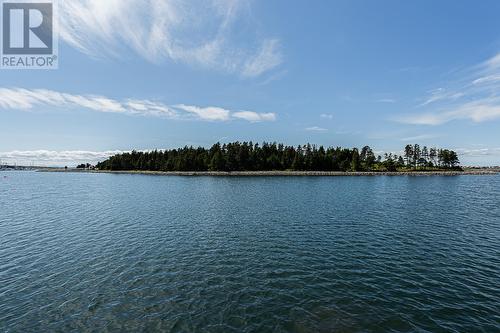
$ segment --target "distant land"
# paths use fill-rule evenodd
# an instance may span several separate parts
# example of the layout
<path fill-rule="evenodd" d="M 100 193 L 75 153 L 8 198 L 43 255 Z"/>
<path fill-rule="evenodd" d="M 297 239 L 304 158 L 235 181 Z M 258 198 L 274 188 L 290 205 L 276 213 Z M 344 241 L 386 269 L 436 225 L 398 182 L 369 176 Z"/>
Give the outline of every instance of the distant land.
<path fill-rule="evenodd" d="M 225 144 L 216 143 L 209 149 L 202 147 L 185 147 L 176 149 L 147 151 L 135 151 L 115 155 L 95 165 L 89 163 L 81 164 L 74 168 L 0 165 L 0 171 L 17 170 L 33 170 L 51 172 L 63 172 L 121 173 L 134 174 L 203 176 L 359 176 L 392 175 L 459 175 L 468 174 L 479 175 L 500 173 L 500 167 L 461 167 L 457 152 L 453 150 L 416 145 L 405 145 L 403 155 L 389 153 L 377 156 L 369 146 L 365 146 L 361 149 L 356 148 L 326 147 L 309 144 L 301 145 L 295 147 L 276 143 L 233 142 Z"/>
<path fill-rule="evenodd" d="M 407 172 L 456 171 L 462 171 L 457 153 L 453 150 L 423 146 L 417 144 L 404 146 L 404 154 L 400 156 L 390 153 L 377 156 L 369 146 L 365 146 L 361 149 L 355 148 L 327 147 L 308 144 L 300 145 L 296 147 L 279 143 L 270 143 L 234 142 L 225 144 L 216 143 L 209 149 L 201 147 L 185 147 L 177 149 L 142 152 L 135 151 L 115 155 L 93 166 L 89 164 L 81 164 L 77 168 L 111 171 L 148 171 L 171 172 L 257 172 L 261 171 L 330 172 Z"/>
<path fill-rule="evenodd" d="M 0 165 L 0 171 L 23 171 L 32 170 L 36 170 L 39 168 L 35 167 L 27 166 L 7 165 Z"/>
<path fill-rule="evenodd" d="M 76 170 L 95 172 L 164 175 L 219 176 L 321 176 L 396 175 L 447 175 L 470 174 L 493 174 L 496 170 L 482 169 L 462 169 L 458 156 L 454 150 L 423 146 L 416 144 L 404 146 L 404 155 L 388 153 L 378 157 L 368 145 L 361 149 L 355 148 L 327 147 L 308 144 L 293 146 L 276 143 L 233 142 L 225 144 L 216 143 L 209 149 L 202 147 L 186 147 L 168 150 L 157 150 L 146 152 L 135 151 L 114 155 L 94 166 L 89 163 L 79 165 Z M 45 171 L 67 171 L 67 169 L 53 169 Z"/>

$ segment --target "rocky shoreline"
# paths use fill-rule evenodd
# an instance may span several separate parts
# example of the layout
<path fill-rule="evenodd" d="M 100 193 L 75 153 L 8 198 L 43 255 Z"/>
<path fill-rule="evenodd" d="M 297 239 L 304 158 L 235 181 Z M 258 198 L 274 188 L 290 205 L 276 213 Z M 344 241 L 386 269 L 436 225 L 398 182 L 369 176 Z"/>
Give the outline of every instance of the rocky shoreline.
<path fill-rule="evenodd" d="M 495 175 L 500 173 L 499 170 L 488 170 L 480 169 L 476 170 L 454 171 L 417 171 L 395 172 L 352 172 L 330 171 L 235 171 L 231 172 L 211 171 L 135 171 L 119 171 L 97 170 L 84 170 L 72 169 L 52 168 L 38 169 L 38 171 L 45 172 L 65 172 L 88 173 L 133 174 L 154 175 L 163 176 L 221 176 L 225 177 L 230 176 L 449 176 L 472 175 Z"/>

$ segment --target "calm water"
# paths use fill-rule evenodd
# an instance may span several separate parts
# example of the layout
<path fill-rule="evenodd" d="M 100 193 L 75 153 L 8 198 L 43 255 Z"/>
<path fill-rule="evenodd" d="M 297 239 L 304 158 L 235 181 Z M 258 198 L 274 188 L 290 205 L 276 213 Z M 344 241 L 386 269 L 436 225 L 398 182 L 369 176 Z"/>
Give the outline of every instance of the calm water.
<path fill-rule="evenodd" d="M 20 172 L 0 172 L 0 331 L 15 332 L 74 331 L 272 332 L 500 332 L 500 176 L 419 177 L 259 178 L 162 177 L 137 175 L 61 174 Z"/>

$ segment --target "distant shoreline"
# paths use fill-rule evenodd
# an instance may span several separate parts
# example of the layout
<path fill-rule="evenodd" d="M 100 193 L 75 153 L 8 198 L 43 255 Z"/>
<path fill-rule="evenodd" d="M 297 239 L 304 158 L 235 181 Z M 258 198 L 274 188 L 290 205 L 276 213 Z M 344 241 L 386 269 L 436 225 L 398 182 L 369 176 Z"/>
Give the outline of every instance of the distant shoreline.
<path fill-rule="evenodd" d="M 37 170 L 41 172 L 54 172 L 87 173 L 131 174 L 153 175 L 164 176 L 207 176 L 220 177 L 243 176 L 249 177 L 276 176 L 338 176 L 449 176 L 472 175 L 495 175 L 500 173 L 500 170 L 476 170 L 454 171 L 422 171 L 400 172 L 353 172 L 331 171 L 234 171 L 230 172 L 218 171 L 137 171 L 132 170 L 128 171 L 92 170 L 67 169 L 61 168 L 44 168 Z"/>

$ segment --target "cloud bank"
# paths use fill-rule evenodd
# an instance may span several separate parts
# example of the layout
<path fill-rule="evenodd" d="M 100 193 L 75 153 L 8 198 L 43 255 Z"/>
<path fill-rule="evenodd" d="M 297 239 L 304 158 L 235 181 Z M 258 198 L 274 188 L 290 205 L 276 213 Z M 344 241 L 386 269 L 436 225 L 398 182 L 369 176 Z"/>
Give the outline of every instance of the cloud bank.
<path fill-rule="evenodd" d="M 95 58 L 112 57 L 120 58 L 132 52 L 150 62 L 157 63 L 165 60 L 238 74 L 244 77 L 256 77 L 275 68 L 281 64 L 282 58 L 279 40 L 265 37 L 252 32 L 256 30 L 251 21 L 245 19 L 249 16 L 250 5 L 248 0 L 203 0 L 192 2 L 177 0 L 60 0 L 60 36 L 63 41 L 82 52 Z"/>
<path fill-rule="evenodd" d="M 0 152 L 0 160 L 1 164 L 29 166 L 31 165 L 38 166 L 66 166 L 73 167 L 79 164 L 86 163 L 90 163 L 94 164 L 104 160 L 111 156 L 122 153 L 124 151 L 104 151 L 100 152 L 86 151 L 60 151 L 38 150 L 32 151 L 22 151 Z"/>
<path fill-rule="evenodd" d="M 69 109 L 85 109 L 100 112 L 145 116 L 160 117 L 170 119 L 189 119 L 211 121 L 228 121 L 234 119 L 239 119 L 251 122 L 270 121 L 274 121 L 277 116 L 273 113 L 260 113 L 252 111 L 230 110 L 215 106 L 203 107 L 183 104 L 177 105 L 169 105 L 159 102 L 137 99 L 126 99 L 122 101 L 98 95 L 81 95 L 65 93 L 44 89 L 0 88 L 0 109 L 6 109 L 29 110 L 38 107 L 48 106 Z"/>

